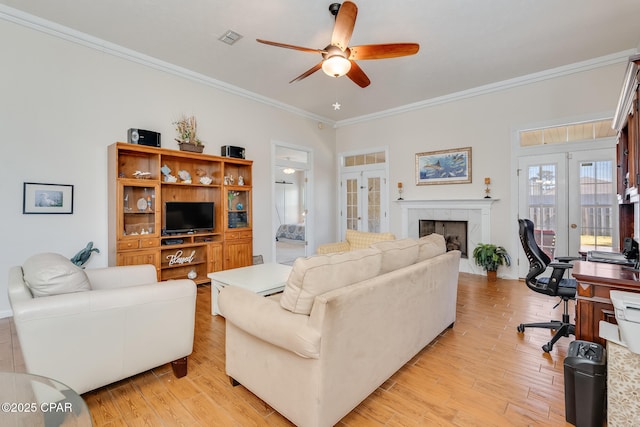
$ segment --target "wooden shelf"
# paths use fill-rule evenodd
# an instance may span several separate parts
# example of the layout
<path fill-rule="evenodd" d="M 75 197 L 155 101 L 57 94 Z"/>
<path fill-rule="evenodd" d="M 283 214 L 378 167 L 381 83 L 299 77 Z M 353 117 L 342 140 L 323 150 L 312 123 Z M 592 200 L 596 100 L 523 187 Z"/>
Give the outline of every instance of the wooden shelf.
<path fill-rule="evenodd" d="M 156 266 L 159 280 L 186 278 L 191 269 L 197 273 L 196 283 L 208 283 L 206 274 L 214 271 L 251 265 L 252 261 L 251 195 L 252 171 L 252 160 L 239 159 L 136 145 L 119 142 L 108 147 L 109 197 L 109 265 L 124 265 L 150 263 Z M 164 205 L 166 201 L 205 202 L 214 202 L 215 229 L 211 231 L 170 235 L 163 235 L 164 219 Z M 171 251 L 186 251 L 192 249 L 197 252 L 197 257 L 182 264 L 167 265 L 166 256 L 171 256 Z M 179 171 L 186 171 L 191 177 L 191 183 L 165 181 L 164 173 L 169 173 L 179 179 Z M 239 193 L 237 203 L 243 203 L 243 210 L 229 210 L 228 191 Z M 229 220 L 229 215 L 242 217 L 242 233 L 226 233 L 230 230 L 237 230 Z M 225 185 L 225 176 L 242 177 L 245 185 Z M 151 210 L 137 211 L 137 203 L 143 197 L 151 206 Z M 138 171 L 150 173 L 149 179 L 139 179 L 132 175 Z M 198 181 L 204 175 L 213 181 L 209 184 L 203 184 Z M 169 239 L 182 239 L 182 243 L 166 244 Z M 127 202 L 130 209 L 124 209 Z"/>

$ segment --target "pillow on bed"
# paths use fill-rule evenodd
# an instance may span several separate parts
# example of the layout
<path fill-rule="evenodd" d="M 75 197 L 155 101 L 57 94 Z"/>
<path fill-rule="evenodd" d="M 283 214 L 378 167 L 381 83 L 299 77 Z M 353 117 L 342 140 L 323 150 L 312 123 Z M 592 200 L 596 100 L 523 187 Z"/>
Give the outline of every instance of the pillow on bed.
<path fill-rule="evenodd" d="M 33 256 L 26 260 L 22 267 L 24 280 L 34 297 L 41 297 L 76 292 L 87 291 L 91 289 L 88 278 L 84 270 L 74 264 L 68 259 L 60 254 L 52 253 L 41 253 Z"/>

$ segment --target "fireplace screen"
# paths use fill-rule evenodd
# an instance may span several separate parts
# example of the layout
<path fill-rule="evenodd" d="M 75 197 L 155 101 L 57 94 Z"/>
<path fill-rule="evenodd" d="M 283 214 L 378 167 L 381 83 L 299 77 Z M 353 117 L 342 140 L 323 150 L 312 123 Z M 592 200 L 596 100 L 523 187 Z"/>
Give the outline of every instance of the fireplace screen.
<path fill-rule="evenodd" d="M 455 221 L 425 220 L 419 220 L 419 238 L 433 233 L 442 234 L 445 238 L 447 247 L 447 251 L 454 250 L 460 250 L 462 258 L 468 258 L 467 247 L 467 221 Z"/>

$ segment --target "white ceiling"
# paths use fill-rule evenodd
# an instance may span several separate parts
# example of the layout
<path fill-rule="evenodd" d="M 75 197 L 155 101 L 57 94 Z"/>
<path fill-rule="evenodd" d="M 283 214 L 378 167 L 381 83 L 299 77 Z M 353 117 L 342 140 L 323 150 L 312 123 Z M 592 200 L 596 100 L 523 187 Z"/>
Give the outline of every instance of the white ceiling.
<path fill-rule="evenodd" d="M 256 38 L 313 48 L 324 48 L 330 41 L 334 19 L 328 11 L 331 0 L 247 0 L 243 1 L 191 0 L 0 0 L 5 5 L 161 60 L 334 122 L 338 122 L 478 87 L 638 48 L 640 44 L 640 0 L 404 0 L 400 1 L 356 0 L 359 10 L 350 45 L 396 42 L 418 42 L 421 48 L 417 55 L 400 58 L 358 62 L 371 80 L 371 86 L 362 89 L 345 77 L 331 78 L 319 71 L 304 80 L 291 84 L 287 83 L 320 61 L 320 55 L 258 44 Z M 229 29 L 238 32 L 244 37 L 231 47 L 217 40 Z M 338 111 L 331 106 L 337 102 L 342 105 Z"/>

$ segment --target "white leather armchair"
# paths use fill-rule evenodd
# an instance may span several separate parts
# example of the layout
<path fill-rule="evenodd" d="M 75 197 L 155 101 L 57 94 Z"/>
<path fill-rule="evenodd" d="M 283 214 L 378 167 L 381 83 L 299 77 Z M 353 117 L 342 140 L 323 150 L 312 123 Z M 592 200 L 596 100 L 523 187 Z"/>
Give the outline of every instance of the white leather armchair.
<path fill-rule="evenodd" d="M 90 290 L 47 296 L 35 297 L 23 274 L 23 267 L 17 266 L 10 269 L 8 292 L 21 349 L 28 372 L 52 378 L 67 385 L 80 394 L 170 362 L 177 378 L 187 374 L 187 356 L 192 353 L 194 333 L 196 286 L 192 280 L 175 280 L 158 283 L 155 268 L 150 265 L 137 265 L 84 270 L 89 281 Z"/>

